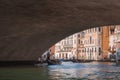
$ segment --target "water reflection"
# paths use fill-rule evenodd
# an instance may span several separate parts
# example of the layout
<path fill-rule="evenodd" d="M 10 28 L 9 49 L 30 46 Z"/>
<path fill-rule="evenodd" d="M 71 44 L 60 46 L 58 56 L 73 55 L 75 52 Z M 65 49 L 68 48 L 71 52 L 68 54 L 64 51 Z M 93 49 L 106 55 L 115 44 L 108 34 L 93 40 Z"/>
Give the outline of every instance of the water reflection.
<path fill-rule="evenodd" d="M 51 79 L 56 80 L 111 80 L 115 79 L 113 80 L 118 80 L 120 79 L 119 74 L 120 76 L 120 67 L 118 67 L 113 63 L 104 63 L 106 62 L 102 63 L 95 62 L 89 63 L 78 63 L 64 62 L 63 64 L 59 65 L 52 65 L 48 66 L 49 73 L 48 71 L 48 73 Z"/>

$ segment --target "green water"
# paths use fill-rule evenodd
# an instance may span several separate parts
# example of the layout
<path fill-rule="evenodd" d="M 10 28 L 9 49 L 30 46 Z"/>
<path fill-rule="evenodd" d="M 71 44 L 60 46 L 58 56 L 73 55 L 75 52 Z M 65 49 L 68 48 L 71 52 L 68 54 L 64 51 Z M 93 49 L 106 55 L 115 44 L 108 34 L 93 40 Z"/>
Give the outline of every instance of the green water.
<path fill-rule="evenodd" d="M 69 63 L 65 62 L 60 65 L 51 65 L 42 67 L 38 66 L 40 67 L 29 67 L 31 66 L 27 67 L 0 67 L 0 80 L 120 80 L 120 66 L 116 66 L 115 63 L 105 62 L 99 62 L 83 63 Z"/>
<path fill-rule="evenodd" d="M 48 73 L 48 72 L 47 68 L 39 67 L 40 68 L 34 67 L 23 67 L 25 68 L 21 67 L 16 67 L 18 68 L 14 67 L 15 68 L 11 67 L 13 68 L 0 68 L 0 80 L 50 80 L 47 73 Z"/>

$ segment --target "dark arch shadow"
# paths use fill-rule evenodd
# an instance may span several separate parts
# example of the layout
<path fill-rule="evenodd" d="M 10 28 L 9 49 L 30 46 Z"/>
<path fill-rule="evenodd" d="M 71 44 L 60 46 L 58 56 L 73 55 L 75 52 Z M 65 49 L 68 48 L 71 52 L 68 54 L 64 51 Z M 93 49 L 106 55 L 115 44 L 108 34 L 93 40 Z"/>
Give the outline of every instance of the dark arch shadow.
<path fill-rule="evenodd" d="M 55 43 L 64 38 L 76 32 L 84 30 L 89 28 L 107 25 L 116 25 L 120 24 L 120 12 L 119 10 L 120 6 L 118 5 L 120 1 L 116 0 L 110 0 L 109 2 L 104 0 L 99 0 L 101 1 L 95 0 L 90 0 L 92 1 L 86 0 L 75 0 L 77 1 L 70 0 L 68 1 L 64 0 L 60 1 L 52 0 L 53 1 L 47 0 L 22 0 L 18 1 L 14 0 L 10 1 L 6 0 L 1 0 L 0 3 L 1 7 L 0 8 L 0 61 L 10 61 L 14 60 L 21 61 L 36 60 L 39 55 L 41 54 L 51 46 Z"/>

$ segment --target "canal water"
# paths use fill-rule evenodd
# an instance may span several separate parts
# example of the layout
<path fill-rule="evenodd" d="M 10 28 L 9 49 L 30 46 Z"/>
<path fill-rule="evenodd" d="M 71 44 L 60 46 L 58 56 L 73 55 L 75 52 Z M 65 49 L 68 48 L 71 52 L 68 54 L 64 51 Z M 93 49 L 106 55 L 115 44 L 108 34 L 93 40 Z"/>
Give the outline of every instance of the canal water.
<path fill-rule="evenodd" d="M 76 63 L 68 62 L 64 62 L 60 65 L 54 65 L 39 67 L 40 66 L 30 67 L 1 67 L 0 70 L 0 80 L 120 80 L 120 66 L 118 66 L 114 63 L 108 62 L 98 62 L 82 63 Z"/>

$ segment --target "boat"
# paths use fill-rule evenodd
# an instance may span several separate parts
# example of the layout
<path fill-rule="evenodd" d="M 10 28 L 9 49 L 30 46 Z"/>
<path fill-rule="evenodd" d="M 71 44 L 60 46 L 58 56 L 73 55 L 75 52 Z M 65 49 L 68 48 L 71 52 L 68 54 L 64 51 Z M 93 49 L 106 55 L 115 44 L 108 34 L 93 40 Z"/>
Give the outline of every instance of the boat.
<path fill-rule="evenodd" d="M 119 65 L 120 65 L 120 48 L 117 52 L 116 50 L 116 64 Z"/>
<path fill-rule="evenodd" d="M 57 60 L 47 60 L 48 65 L 60 65 L 61 63 L 61 61 Z"/>

